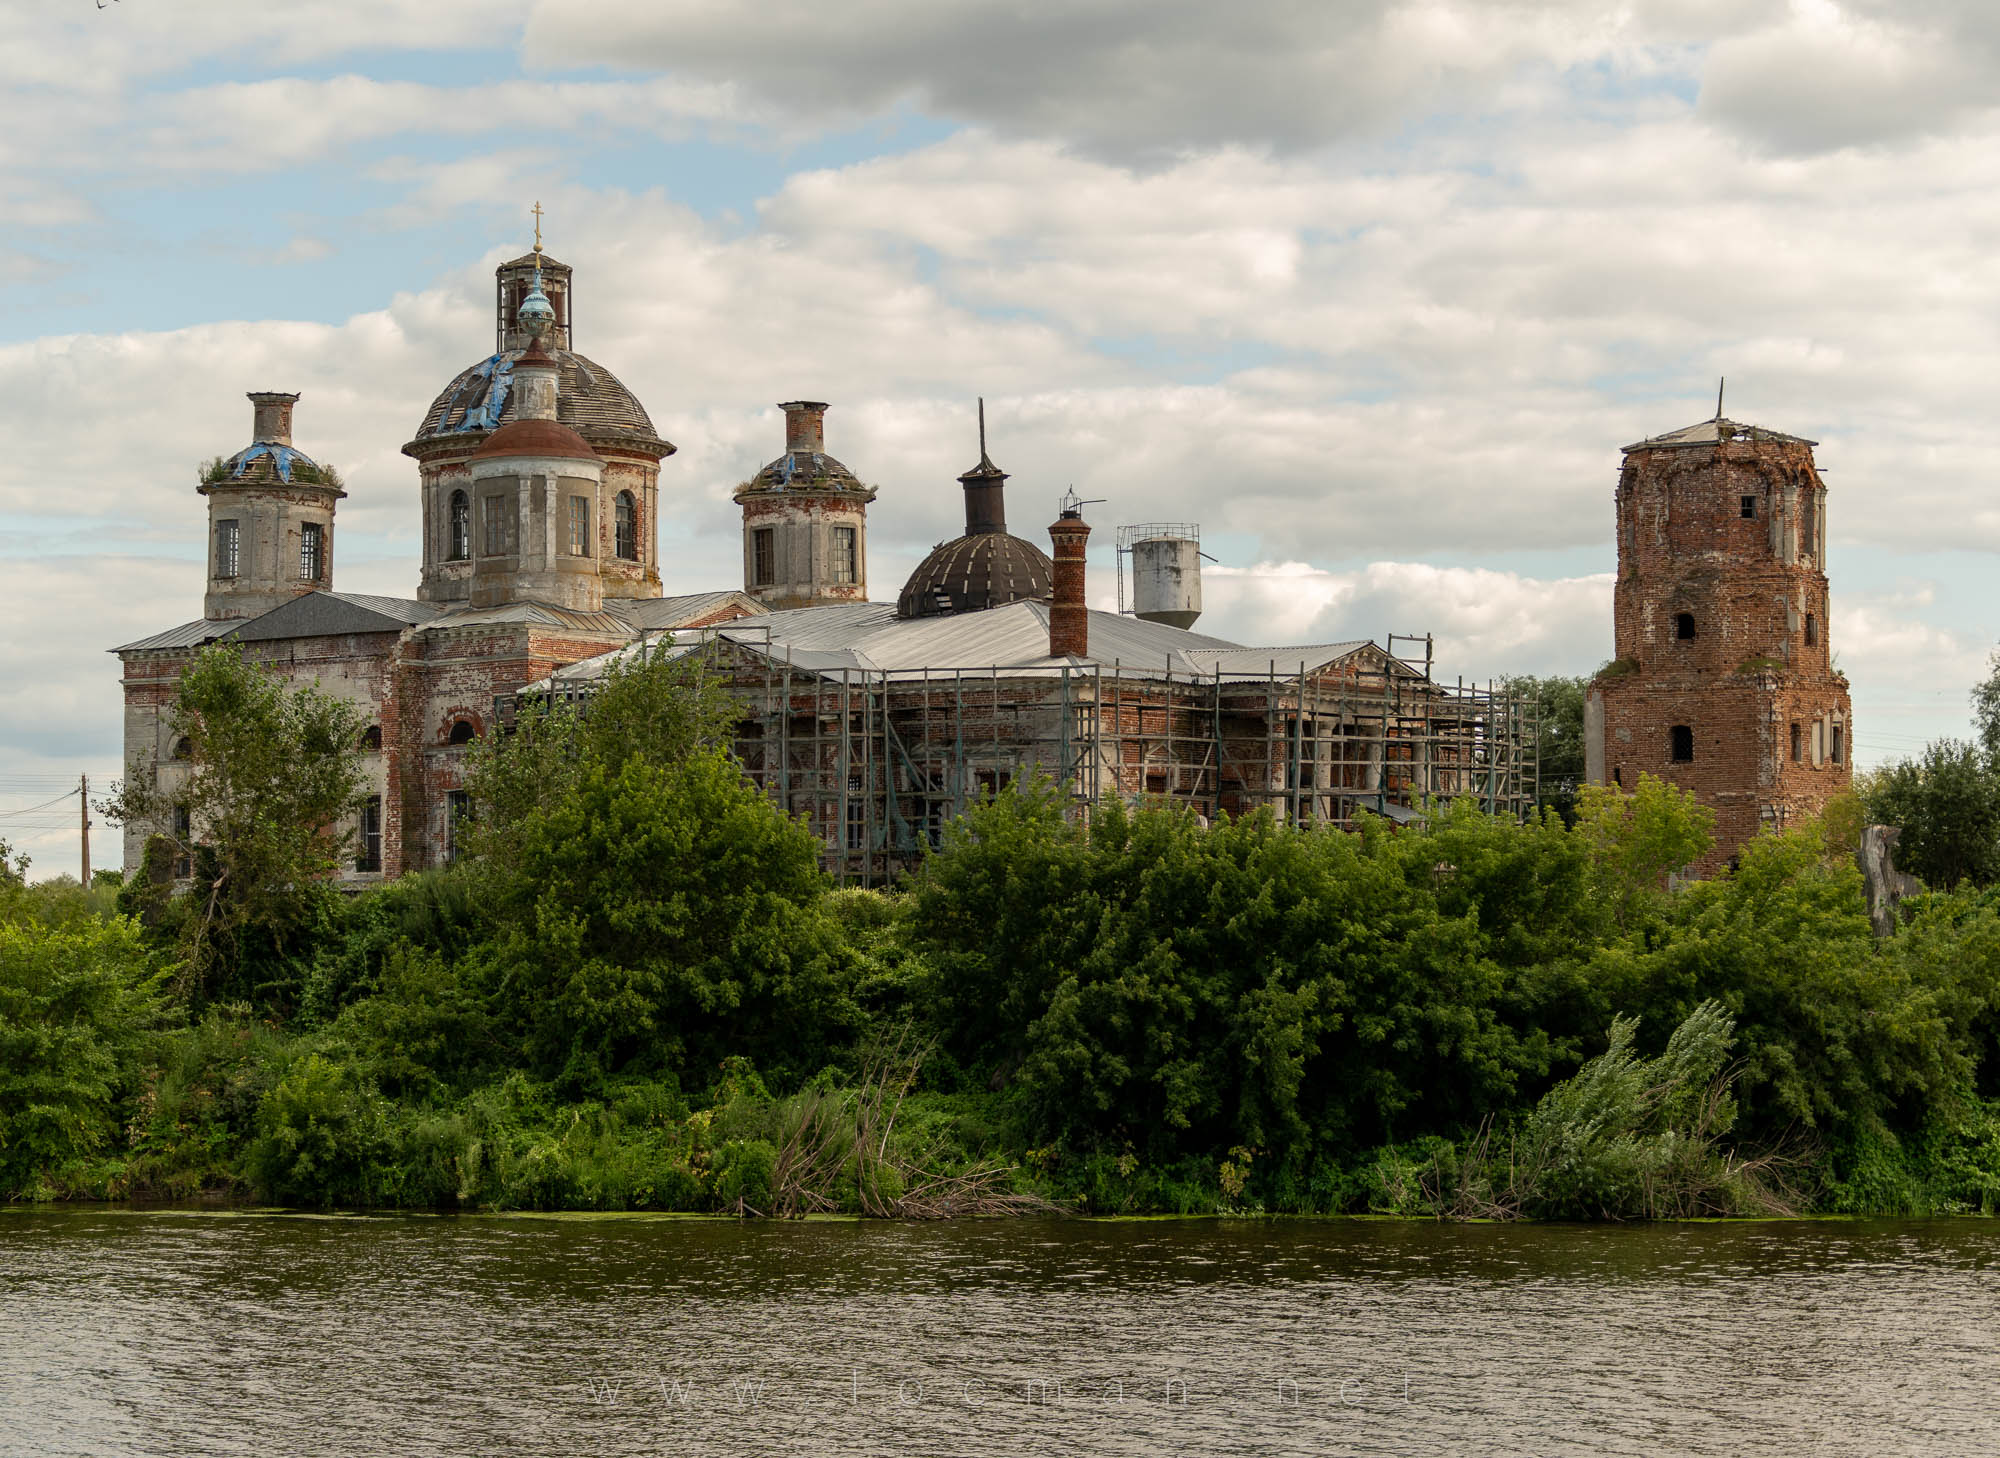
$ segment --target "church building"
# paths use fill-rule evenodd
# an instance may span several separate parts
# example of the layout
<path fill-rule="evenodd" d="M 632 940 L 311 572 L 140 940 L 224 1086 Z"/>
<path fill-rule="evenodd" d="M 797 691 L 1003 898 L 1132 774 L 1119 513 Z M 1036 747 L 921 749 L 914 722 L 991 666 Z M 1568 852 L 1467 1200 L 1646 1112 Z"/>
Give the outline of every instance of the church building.
<path fill-rule="evenodd" d="M 172 736 L 165 717 L 183 667 L 203 645 L 217 642 L 363 708 L 366 792 L 353 824 L 355 885 L 446 862 L 469 806 L 463 780 L 468 744 L 510 725 L 525 695 L 580 692 L 620 654 L 711 650 L 745 705 L 733 746 L 747 776 L 824 838 L 829 869 L 867 884 L 911 865 L 969 800 L 1026 773 L 1048 773 L 1083 811 L 1106 796 L 1174 801 L 1204 815 L 1270 806 L 1283 818 L 1345 825 L 1359 809 L 1408 819 L 1426 799 L 1465 794 L 1502 813 L 1525 814 L 1535 799 L 1534 727 L 1525 705 L 1501 689 L 1451 688 L 1432 676 L 1428 638 L 1419 660 L 1367 641 L 1251 648 L 1190 631 L 1200 597 L 1158 614 L 1101 612 L 1085 602 L 1086 521 L 1072 499 L 1048 529 L 1054 555 L 1007 529 L 1004 473 L 987 454 L 982 406 L 979 462 L 962 476 L 966 532 L 934 548 L 890 601 L 870 601 L 866 519 L 879 491 L 826 451 L 824 402 L 785 403 L 785 450 L 735 489 L 743 530 L 743 585 L 664 592 L 657 524 L 670 443 L 618 377 L 573 347 L 574 270 L 536 249 L 497 267 L 494 352 L 458 373 L 428 407 L 402 452 L 416 462 L 423 562 L 414 598 L 340 593 L 333 582 L 340 478 L 295 444 L 297 394 L 253 392 L 252 442 L 205 473 L 209 531 L 203 616 L 122 646 L 126 764 L 170 783 L 195 750 Z M 184 861 L 200 827 L 127 827 L 124 862 L 136 868 L 148 833 L 166 834 Z"/>

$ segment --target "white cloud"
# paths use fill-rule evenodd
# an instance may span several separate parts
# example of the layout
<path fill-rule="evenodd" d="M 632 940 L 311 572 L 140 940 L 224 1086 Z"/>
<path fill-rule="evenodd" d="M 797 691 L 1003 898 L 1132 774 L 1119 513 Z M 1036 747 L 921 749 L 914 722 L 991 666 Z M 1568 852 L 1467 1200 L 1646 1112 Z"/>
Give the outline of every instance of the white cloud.
<path fill-rule="evenodd" d="M 1059 7 L 1028 7 L 985 0 L 942 6 L 918 0 L 872 0 L 832 7 L 805 0 L 771 0 L 750 17 L 729 0 L 615 0 L 582 10 L 562 0 L 540 0 L 524 32 L 524 53 L 538 64 L 645 67 L 742 81 L 802 114 L 837 122 L 872 115 L 899 104 L 1020 135 L 1052 137 L 1102 156 L 1159 158 L 1227 144 L 1305 151 L 1441 107 L 1477 112 L 1518 84 L 1521 71 L 1603 61 L 1650 70 L 1646 48 L 1683 42 L 1705 30 L 1754 24 L 1777 7 L 1660 0 L 1608 9 L 1590 0 L 1351 0 L 1219 6 L 1196 0 L 1077 0 Z"/>
<path fill-rule="evenodd" d="M 1994 71 L 1992 51 L 1972 44 L 1962 26 L 1945 26 L 1937 7 L 1909 6 L 1877 18 L 1854 13 L 1831 0 L 1795 0 L 1789 17 L 1767 28 L 1717 41 L 1703 68 L 1700 104 L 1704 115 L 1780 152 L 1808 153 L 1898 139 L 1927 132 L 1953 121 L 1967 107 L 1990 104 Z"/>

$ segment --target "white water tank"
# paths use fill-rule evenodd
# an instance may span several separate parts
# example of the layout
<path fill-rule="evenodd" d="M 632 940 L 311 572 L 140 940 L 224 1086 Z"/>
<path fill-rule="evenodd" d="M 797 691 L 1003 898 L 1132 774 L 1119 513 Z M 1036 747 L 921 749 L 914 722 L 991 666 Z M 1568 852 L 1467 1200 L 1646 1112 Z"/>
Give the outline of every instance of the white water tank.
<path fill-rule="evenodd" d="M 1184 523 L 1152 523 L 1120 529 L 1121 545 L 1131 556 L 1134 616 L 1188 630 L 1202 613 L 1201 558 L 1198 527 Z"/>

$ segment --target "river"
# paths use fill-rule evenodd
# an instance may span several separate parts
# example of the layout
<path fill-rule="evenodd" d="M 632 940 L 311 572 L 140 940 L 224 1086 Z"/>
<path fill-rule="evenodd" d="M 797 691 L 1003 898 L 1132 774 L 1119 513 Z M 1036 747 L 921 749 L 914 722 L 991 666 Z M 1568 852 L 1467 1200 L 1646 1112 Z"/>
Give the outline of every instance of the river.
<path fill-rule="evenodd" d="M 1053 1454 L 1982 1454 L 2000 1448 L 2000 1227 L 1978 1222 L 1804 1222 L 1613 1227 L 1462 1226 L 1364 1221 L 1220 1221 L 750 1224 L 636 1217 L 359 1218 L 80 1209 L 0 1212 L 0 1454 L 154 1458 L 198 1455 Z"/>

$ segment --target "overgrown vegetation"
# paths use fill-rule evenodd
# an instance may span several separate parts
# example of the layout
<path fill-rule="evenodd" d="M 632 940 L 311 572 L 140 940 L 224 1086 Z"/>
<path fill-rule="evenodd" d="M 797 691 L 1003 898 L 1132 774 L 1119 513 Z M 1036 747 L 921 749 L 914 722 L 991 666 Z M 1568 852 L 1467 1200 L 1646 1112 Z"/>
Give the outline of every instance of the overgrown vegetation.
<path fill-rule="evenodd" d="M 1917 898 L 1895 937 L 1872 936 L 1852 856 L 1854 809 L 1749 844 L 1728 876 L 1683 885 L 1671 875 L 1708 848 L 1709 816 L 1671 785 L 1577 789 L 1572 814 L 1512 826 L 1451 805 L 1400 831 L 1372 818 L 1354 835 L 1110 806 L 1079 826 L 1048 787 L 1025 783 L 973 809 L 908 885 L 885 893 L 831 887 L 812 836 L 744 782 L 720 751 L 728 707 L 695 658 L 634 662 L 614 674 L 586 715 L 559 705 L 473 755 L 470 856 L 351 898 L 327 885 L 352 797 L 353 724 L 315 696 L 287 691 L 225 651 L 203 655 L 181 689 L 189 756 L 161 783 L 127 787 L 120 813 L 189 817 L 187 834 L 157 844 L 192 874 L 140 875 L 123 892 L 0 878 L 0 1191 L 8 1197 L 250 1198 L 304 1205 L 711 1210 L 758 1217 L 840 1212 L 918 1218 L 1031 1210 L 1384 1212 L 1462 1218 L 1630 1218 L 1803 1210 L 1992 1213 L 2000 1192 L 2000 894 L 1966 883 Z"/>

